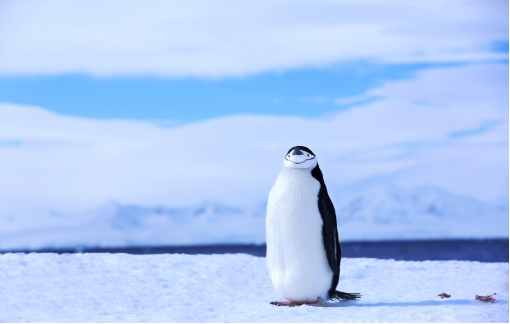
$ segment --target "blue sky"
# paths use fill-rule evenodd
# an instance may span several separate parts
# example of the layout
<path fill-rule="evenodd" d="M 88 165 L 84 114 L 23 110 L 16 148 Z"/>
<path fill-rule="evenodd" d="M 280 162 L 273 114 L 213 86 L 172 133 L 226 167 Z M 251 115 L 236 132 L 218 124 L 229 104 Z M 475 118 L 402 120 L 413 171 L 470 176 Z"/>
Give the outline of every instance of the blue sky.
<path fill-rule="evenodd" d="M 335 99 L 362 95 L 386 82 L 413 78 L 418 71 L 467 64 L 508 61 L 508 3 L 499 1 L 445 2 L 416 1 L 411 5 L 406 1 L 361 2 L 357 1 L 304 1 L 292 4 L 284 1 L 261 1 L 254 3 L 191 1 L 187 3 L 156 1 L 140 5 L 139 0 L 74 2 L 45 1 L 3 1 L 0 6 L 0 102 L 37 105 L 58 113 L 92 118 L 163 119 L 186 123 L 226 115 L 247 113 L 317 117 L 336 112 L 358 103 L 352 100 L 346 105 L 338 105 Z"/>
<path fill-rule="evenodd" d="M 317 117 L 349 108 L 353 105 L 365 103 L 369 100 L 377 100 L 377 96 L 346 104 L 335 103 L 335 99 L 361 95 L 385 82 L 412 78 L 416 72 L 426 69 L 461 65 L 461 63 L 433 64 L 385 64 L 370 62 L 350 62 L 321 68 L 306 68 L 280 72 L 268 72 L 242 77 L 208 78 L 186 77 L 177 78 L 151 77 L 98 77 L 83 75 L 29 76 L 0 77 L 0 102 L 7 102 L 40 106 L 62 114 L 93 118 L 115 118 L 153 120 L 174 120 L 178 122 L 188 122 L 226 115 L 246 113 Z"/>

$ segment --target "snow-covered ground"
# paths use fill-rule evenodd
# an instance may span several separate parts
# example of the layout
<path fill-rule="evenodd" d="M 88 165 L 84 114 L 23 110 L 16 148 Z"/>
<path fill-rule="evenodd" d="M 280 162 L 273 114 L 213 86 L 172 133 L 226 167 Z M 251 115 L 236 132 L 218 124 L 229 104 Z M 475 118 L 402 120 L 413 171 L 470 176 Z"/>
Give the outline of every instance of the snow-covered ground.
<path fill-rule="evenodd" d="M 0 219 L 0 249 L 6 250 L 57 247 L 110 247 L 209 244 L 265 244 L 265 202 L 249 207 L 233 207 L 218 203 L 209 202 L 179 208 L 171 207 L 126 205 L 110 202 L 79 215 L 68 215 L 50 210 L 45 217 L 14 220 Z M 433 187 L 421 187 L 411 190 L 388 186 L 370 188 L 357 193 L 343 193 L 332 196 L 336 207 L 340 237 L 342 241 L 369 240 L 466 238 L 508 238 L 508 206 L 505 202 L 490 204 Z"/>
<path fill-rule="evenodd" d="M 414 262 L 372 259 L 343 259 L 338 290 L 361 293 L 363 297 L 358 301 L 325 302 L 321 308 L 305 306 L 291 308 L 272 306 L 269 302 L 281 299 L 274 291 L 265 267 L 265 259 L 242 254 L 218 255 L 184 255 L 70 254 L 9 254 L 0 255 L 0 322 L 303 322 L 509 322 L 508 263 L 488 263 L 457 261 L 436 261 Z M 497 303 L 484 303 L 475 300 L 475 295 L 487 295 L 496 293 Z M 451 294 L 451 299 L 442 299 L 436 296 L 441 293 Z"/>

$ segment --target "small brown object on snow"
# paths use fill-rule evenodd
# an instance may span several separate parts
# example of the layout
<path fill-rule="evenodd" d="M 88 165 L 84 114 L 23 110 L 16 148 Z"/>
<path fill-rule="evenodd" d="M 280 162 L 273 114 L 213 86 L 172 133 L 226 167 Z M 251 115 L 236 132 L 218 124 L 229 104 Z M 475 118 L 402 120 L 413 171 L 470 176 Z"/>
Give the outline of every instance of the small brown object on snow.
<path fill-rule="evenodd" d="M 445 293 L 440 293 L 442 294 L 436 295 L 442 299 L 446 298 L 450 298 L 452 296 Z"/>
<path fill-rule="evenodd" d="M 492 295 L 483 296 L 475 295 L 475 300 L 477 300 L 481 301 L 485 303 L 489 302 L 494 303 L 498 301 L 492 297 L 498 294 L 495 293 Z"/>

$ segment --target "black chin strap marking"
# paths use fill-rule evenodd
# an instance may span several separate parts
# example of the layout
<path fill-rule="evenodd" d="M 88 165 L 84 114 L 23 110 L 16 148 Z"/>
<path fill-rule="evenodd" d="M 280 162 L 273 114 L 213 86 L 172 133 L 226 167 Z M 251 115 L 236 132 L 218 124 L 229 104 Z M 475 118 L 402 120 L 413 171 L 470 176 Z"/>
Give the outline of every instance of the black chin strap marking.
<path fill-rule="evenodd" d="M 291 162 L 295 164 L 301 164 L 309 160 L 311 160 L 315 159 L 315 156 L 312 156 L 312 158 L 304 160 L 303 162 L 294 162 L 288 159 L 286 155 L 285 160 L 286 160 Z"/>

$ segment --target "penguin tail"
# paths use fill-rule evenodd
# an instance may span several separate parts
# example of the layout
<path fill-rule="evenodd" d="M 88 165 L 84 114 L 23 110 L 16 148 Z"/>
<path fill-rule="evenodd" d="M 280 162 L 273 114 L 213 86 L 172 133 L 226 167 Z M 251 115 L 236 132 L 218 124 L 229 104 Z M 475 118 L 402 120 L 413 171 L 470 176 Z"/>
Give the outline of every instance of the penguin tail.
<path fill-rule="evenodd" d="M 328 294 L 328 299 L 331 300 L 342 300 L 340 299 L 349 300 L 354 300 L 362 297 L 361 296 L 359 293 L 348 293 L 342 292 L 335 290 L 330 290 Z"/>

